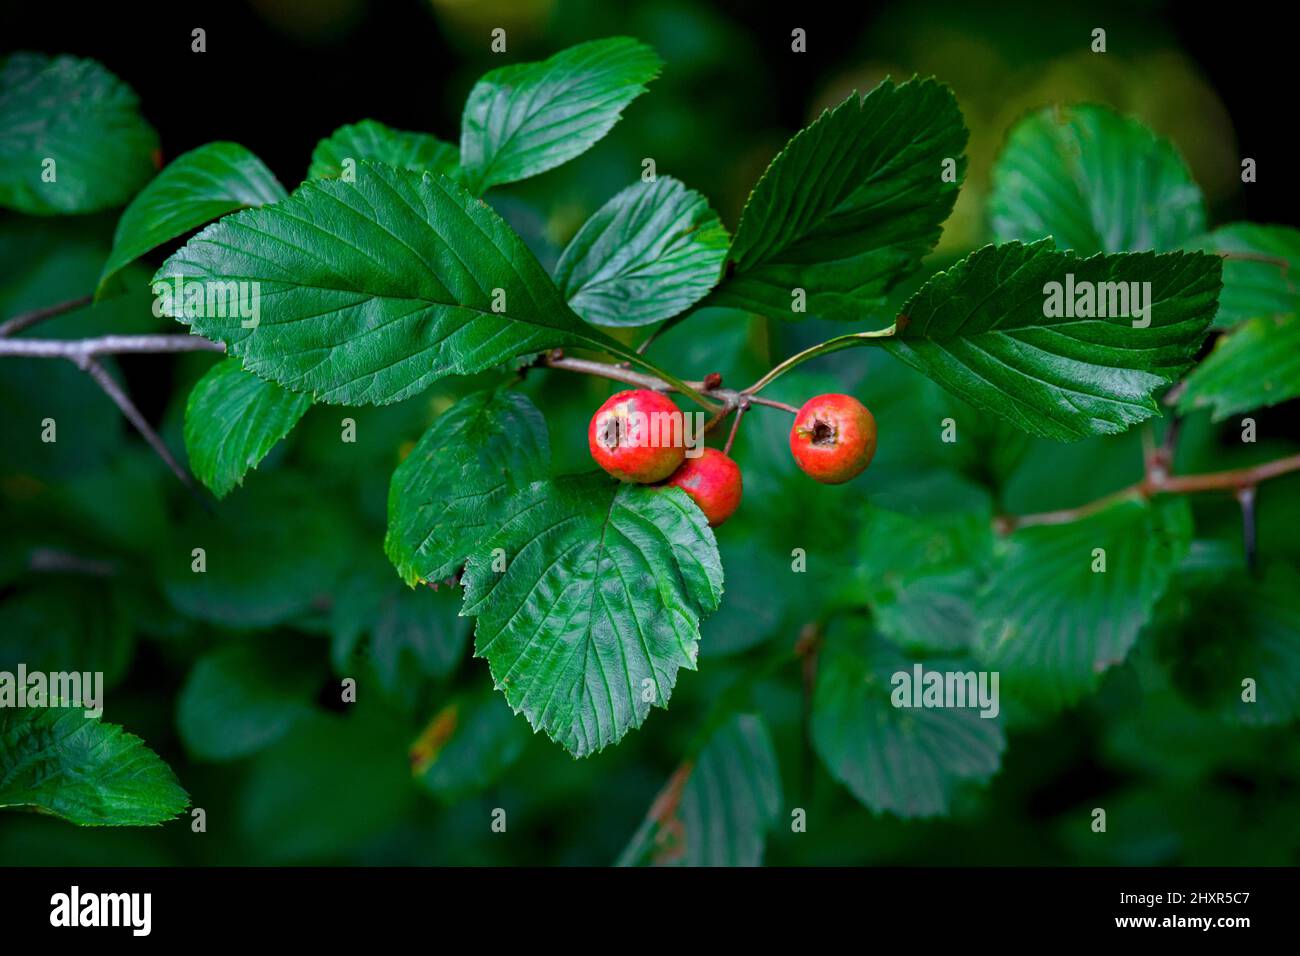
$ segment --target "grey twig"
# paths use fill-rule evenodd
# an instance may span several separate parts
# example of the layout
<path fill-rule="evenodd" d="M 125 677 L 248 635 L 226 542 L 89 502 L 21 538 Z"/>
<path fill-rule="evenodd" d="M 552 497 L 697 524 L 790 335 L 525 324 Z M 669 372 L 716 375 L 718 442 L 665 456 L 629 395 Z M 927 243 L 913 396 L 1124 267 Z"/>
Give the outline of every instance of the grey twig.
<path fill-rule="evenodd" d="M 64 572 L 81 574 L 98 577 L 111 577 L 117 570 L 115 563 L 84 557 L 54 548 L 40 547 L 32 550 L 29 555 L 28 566 L 30 570 L 38 572 Z"/>
<path fill-rule="evenodd" d="M 206 351 L 223 352 L 225 345 L 196 335 L 186 334 L 152 334 L 148 335 L 108 335 L 95 338 L 62 340 L 58 339 L 12 339 L 0 338 L 0 356 L 50 358 L 65 358 L 81 366 L 88 359 L 107 354 L 138 354 Z"/>
<path fill-rule="evenodd" d="M 64 358 L 74 363 L 94 379 L 205 510 L 212 511 L 211 505 L 202 495 L 190 474 L 180 465 L 152 426 L 147 422 L 129 397 L 98 360 L 97 356 L 115 354 L 149 354 L 203 351 L 224 352 L 223 344 L 192 334 L 112 335 L 74 340 L 5 338 L 5 330 L 20 320 L 30 325 L 56 310 L 65 311 L 77 303 L 65 303 L 45 310 L 43 317 L 33 313 L 17 317 L 0 328 L 0 356 L 47 358 Z"/>
<path fill-rule="evenodd" d="M 89 302 L 89 296 L 14 317 L 0 327 L 0 357 L 64 358 L 72 362 L 93 378 L 204 509 L 211 511 L 211 505 L 201 494 L 194 480 L 175 458 L 152 426 L 148 423 L 130 398 L 98 360 L 98 356 L 116 354 L 149 354 L 203 351 L 224 352 L 224 344 L 191 334 L 110 335 L 81 339 L 14 339 L 7 336 L 40 321 Z"/>
<path fill-rule="evenodd" d="M 91 294 L 74 299 L 14 316 L 0 325 L 0 338 L 8 337 L 48 319 L 90 304 L 94 300 Z"/>
<path fill-rule="evenodd" d="M 726 441 L 723 451 L 723 455 L 730 455 L 733 444 L 737 434 L 741 419 L 750 406 L 748 401 L 742 400 L 742 403 L 738 405 L 730 432 Z"/>

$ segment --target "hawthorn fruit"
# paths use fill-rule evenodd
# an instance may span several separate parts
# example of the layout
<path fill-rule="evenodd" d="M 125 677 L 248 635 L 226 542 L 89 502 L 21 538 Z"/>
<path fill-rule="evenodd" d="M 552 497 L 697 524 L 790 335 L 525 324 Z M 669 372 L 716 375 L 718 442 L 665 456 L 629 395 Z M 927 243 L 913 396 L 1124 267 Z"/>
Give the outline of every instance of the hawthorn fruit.
<path fill-rule="evenodd" d="M 877 428 L 873 415 L 862 403 L 849 395 L 830 393 L 817 396 L 807 401 L 798 412 L 790 434 L 791 451 L 799 468 L 815 480 L 825 484 L 841 484 L 859 475 L 869 464 L 876 450 Z"/>
<path fill-rule="evenodd" d="M 664 485 L 680 488 L 695 501 L 702 511 L 711 527 L 717 527 L 727 520 L 739 506 L 742 495 L 742 476 L 739 466 L 723 452 L 712 448 L 706 448 L 700 457 L 686 459 Z"/>
<path fill-rule="evenodd" d="M 654 483 L 665 479 L 681 466 L 685 456 L 682 413 L 671 399 L 662 393 L 647 389 L 635 389 L 616 393 L 597 409 L 589 425 L 589 449 L 594 460 L 609 474 L 623 481 L 642 483 Z"/>

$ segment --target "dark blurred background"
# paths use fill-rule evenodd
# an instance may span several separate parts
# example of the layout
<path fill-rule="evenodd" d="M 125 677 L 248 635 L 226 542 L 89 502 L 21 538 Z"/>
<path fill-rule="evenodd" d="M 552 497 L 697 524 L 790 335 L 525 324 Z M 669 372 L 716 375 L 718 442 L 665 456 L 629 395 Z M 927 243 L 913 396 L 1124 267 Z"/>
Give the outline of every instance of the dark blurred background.
<path fill-rule="evenodd" d="M 651 97 L 639 102 L 614 142 L 546 178 L 544 189 L 582 201 L 584 188 L 604 198 L 609 184 L 593 174 L 627 151 L 651 142 L 660 165 L 711 196 L 732 226 L 755 175 L 787 137 L 852 88 L 867 89 L 885 75 L 934 74 L 954 87 L 972 131 L 970 183 L 963 202 L 967 219 L 975 219 L 990 160 L 1010 121 L 1026 109 L 1054 99 L 1096 99 L 1137 114 L 1181 147 L 1220 219 L 1295 222 L 1298 194 L 1282 166 L 1283 147 L 1293 136 L 1274 95 L 1291 83 L 1293 44 L 1287 29 L 1269 29 L 1265 4 L 1247 16 L 1212 15 L 1201 5 L 1148 0 L 1081 4 L 921 2 L 792 5 L 728 0 L 722 2 L 559 0 L 232 0 L 181 4 L 141 0 L 127 4 L 8 4 L 0 18 L 4 47 L 96 57 L 135 88 L 170 157 L 214 139 L 235 139 L 261 156 L 287 185 L 301 180 L 314 142 L 339 125 L 366 117 L 456 141 L 463 97 L 481 72 L 505 62 L 541 58 L 570 43 L 624 32 L 654 45 L 668 64 Z M 1239 189 L 1239 156 L 1260 159 L 1260 178 L 1249 190 Z M 489 53 L 489 32 L 505 27 L 510 45 L 505 57 Z M 1108 53 L 1090 53 L 1090 32 L 1097 26 L 1107 29 Z M 790 52 L 790 29 L 808 30 L 808 53 Z M 197 26 L 207 30 L 207 53 L 190 52 L 190 31 Z"/>
<path fill-rule="evenodd" d="M 992 4 L 945 2 L 787 4 L 748 2 L 553 0 L 234 0 L 177 4 L 142 0 L 125 5 L 7 5 L 0 19 L 4 48 L 93 56 L 132 85 L 161 137 L 165 160 L 212 140 L 234 139 L 261 157 L 290 189 L 303 179 L 314 144 L 338 126 L 365 118 L 458 141 L 461 103 L 478 75 L 505 62 L 544 58 L 563 46 L 608 35 L 631 34 L 653 45 L 667 63 L 662 75 L 601 146 L 545 176 L 498 191 L 498 204 L 546 263 L 593 210 L 636 176 L 643 155 L 707 196 L 733 230 L 749 189 L 787 138 L 853 89 L 866 91 L 887 75 L 933 74 L 954 88 L 971 132 L 967 181 L 937 252 L 941 260 L 988 241 L 984 208 L 990 167 L 1009 126 L 1025 112 L 1052 101 L 1099 101 L 1137 115 L 1179 147 L 1208 200 L 1211 225 L 1239 219 L 1290 224 L 1300 221 L 1300 196 L 1284 164 L 1293 128 L 1278 113 L 1275 91 L 1288 88 L 1293 51 L 1287 30 L 1267 28 L 1263 13 L 1245 17 L 1209 15 L 1196 4 L 1147 1 L 1043 5 L 1029 0 Z M 1239 181 L 1240 160 L 1255 157 L 1260 179 L 1245 189 Z M 490 32 L 506 28 L 509 46 L 505 57 L 489 52 Z M 807 30 L 808 53 L 791 53 L 792 28 Z M 1107 53 L 1090 52 L 1091 30 L 1107 30 Z M 207 52 L 191 52 L 191 30 L 206 29 Z M 146 396 L 146 403 L 162 401 L 164 384 Z"/>
<path fill-rule="evenodd" d="M 931 266 L 989 241 L 984 209 L 990 166 L 1011 123 L 1030 110 L 1056 100 L 1096 100 L 1137 115 L 1178 146 L 1207 197 L 1210 226 L 1238 219 L 1293 224 L 1300 221 L 1290 157 L 1294 37 L 1258 7 L 1226 12 L 1185 3 L 904 2 L 867 4 L 556 0 L 227 0 L 221 3 L 7 4 L 0 17 L 3 48 L 93 56 L 134 87 L 169 159 L 213 139 L 237 140 L 262 158 L 290 190 L 304 178 L 314 145 L 339 126 L 365 118 L 458 141 L 460 105 L 478 75 L 505 62 L 541 59 L 572 43 L 622 33 L 645 40 L 667 61 L 663 73 L 605 140 L 573 162 L 489 197 L 547 263 L 595 208 L 638 176 L 643 156 L 707 196 L 733 230 L 749 189 L 784 142 L 826 107 L 891 75 L 932 74 L 954 87 L 971 133 L 967 181 Z M 229 639 L 220 628 L 184 623 L 153 592 L 132 599 L 141 641 L 112 714 L 162 753 L 213 820 L 214 840 L 194 842 L 182 822 L 158 831 L 83 831 L 55 821 L 0 818 L 0 863 L 314 862 L 607 863 L 617 856 L 690 739 L 692 723 L 740 672 L 726 657 L 798 625 L 797 608 L 767 609 L 742 568 L 749 527 L 737 520 L 728 546 L 728 608 L 706 626 L 701 672 L 683 677 L 668 713 L 659 712 L 615 750 L 578 764 L 538 737 L 496 790 L 438 808 L 411 788 L 405 749 L 432 712 L 429 698 L 408 712 L 369 711 L 343 720 L 322 713 L 280 745 L 234 766 L 190 761 L 175 734 L 174 700 L 193 650 Z M 1284 731 L 1218 735 L 1175 701 L 1139 708 L 1127 666 L 1090 702 L 1053 722 L 1017 729 L 991 791 L 960 800 L 951 819 L 916 823 L 873 817 L 824 774 L 801 767 L 798 680 L 764 683 L 757 692 L 774 727 L 787 790 L 802 792 L 824 825 L 801 840 L 774 834 L 767 857 L 775 863 L 1294 863 L 1295 803 L 1294 780 L 1253 780 L 1250 768 L 1296 762 Z M 335 410 L 317 409 L 246 484 L 253 487 L 286 459 L 372 536 L 353 553 L 379 554 L 386 486 L 399 442 L 415 438 L 427 420 L 426 402 L 418 412 L 360 410 L 361 433 L 386 439 L 373 461 L 341 475 Z M 115 479 L 58 490 L 58 506 L 84 524 L 112 526 L 146 554 L 157 550 L 136 515 L 167 525 L 155 502 L 166 497 L 172 515 L 193 507 L 132 435 L 111 452 Z M 115 215 L 41 225 L 39 242 L 16 216 L 2 219 L 8 271 L 16 254 L 46 244 L 61 257 L 42 280 L 0 286 L 4 314 L 89 292 L 111 238 Z M 130 390 L 176 449 L 185 393 L 211 358 L 122 360 Z M 824 332 L 813 322 L 750 334 L 701 316 L 698 328 L 718 332 L 698 355 L 684 338 L 673 355 L 684 363 L 728 361 L 746 373 Z M 1122 484 L 1140 459 L 1133 436 L 1072 446 L 1068 460 L 1092 493 Z M 584 450 L 559 423 L 577 434 L 600 391 L 569 382 L 546 403 L 559 468 L 581 466 Z M 1143 836 L 1103 845 L 1076 826 L 1081 812 L 1104 798 Z M 86 437 L 127 433 L 103 395 L 80 382 Z M 1022 511 L 1072 504 L 1043 498 L 1063 467 L 1056 447 L 1045 449 Z M 482 825 L 484 806 L 520 805 L 524 841 L 495 842 Z M 106 332 L 103 308 L 50 324 L 51 334 Z M 317 626 L 293 621 L 270 637 L 310 655 Z M 1231 504 L 1211 511 L 1209 524 L 1232 538 L 1237 518 Z M 29 483 L 5 486 L 16 502 L 50 496 Z M 1258 160 L 1259 182 L 1243 187 L 1238 171 L 1243 156 Z M 1281 550 L 1295 549 L 1279 523 L 1261 533 Z M 458 681 L 484 680 L 484 663 L 465 660 Z M 490 30 L 507 29 L 507 55 L 489 53 Z M 808 53 L 791 53 L 790 31 L 807 29 Z M 1107 54 L 1088 49 L 1095 27 L 1107 30 Z M 190 50 L 193 28 L 206 29 L 207 53 Z M 75 462 L 53 481 L 92 473 Z M 3 369 L 20 388 L 30 366 Z M 454 395 L 436 393 L 431 407 L 444 409 Z M 57 390 L 43 379 L 27 390 Z"/>

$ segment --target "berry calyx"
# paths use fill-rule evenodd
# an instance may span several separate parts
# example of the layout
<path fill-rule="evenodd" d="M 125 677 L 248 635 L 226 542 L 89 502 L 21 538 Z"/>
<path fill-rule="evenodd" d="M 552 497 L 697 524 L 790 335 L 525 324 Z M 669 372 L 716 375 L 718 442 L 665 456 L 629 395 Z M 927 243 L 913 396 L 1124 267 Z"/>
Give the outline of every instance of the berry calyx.
<path fill-rule="evenodd" d="M 638 389 L 619 392 L 607 400 L 594 414 L 589 426 L 589 449 L 594 460 L 608 473 L 620 480 L 639 483 L 657 483 L 672 474 L 684 461 L 683 414 L 669 397 L 653 390 Z"/>
<path fill-rule="evenodd" d="M 718 527 L 731 516 L 740 504 L 742 493 L 742 478 L 739 466 L 723 452 L 712 448 L 705 448 L 699 457 L 686 459 L 667 481 L 665 486 L 680 487 L 700 508 L 711 527 Z"/>
<path fill-rule="evenodd" d="M 825 484 L 845 483 L 860 474 L 869 464 L 876 450 L 877 430 L 875 419 L 867 408 L 853 396 L 831 393 L 814 397 L 805 403 L 799 411 L 790 434 L 791 451 L 799 468 L 815 480 Z"/>

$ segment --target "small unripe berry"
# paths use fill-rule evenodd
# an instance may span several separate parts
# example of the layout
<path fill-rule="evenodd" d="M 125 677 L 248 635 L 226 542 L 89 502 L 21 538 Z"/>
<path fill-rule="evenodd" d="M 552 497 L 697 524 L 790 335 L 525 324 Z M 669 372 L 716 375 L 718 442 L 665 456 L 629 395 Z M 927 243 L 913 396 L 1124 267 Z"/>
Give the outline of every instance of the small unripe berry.
<path fill-rule="evenodd" d="M 817 396 L 806 402 L 797 414 L 790 436 L 792 454 L 801 470 L 819 482 L 827 484 L 844 483 L 859 475 L 869 464 L 875 452 L 877 441 L 877 427 L 871 412 L 860 402 L 851 396 L 832 393 Z"/>
<path fill-rule="evenodd" d="M 640 389 L 619 392 L 606 401 L 595 413 L 589 425 L 589 448 L 593 458 L 606 472 L 623 481 L 642 483 L 658 482 L 672 474 L 684 460 L 683 420 L 681 412 L 669 397 L 653 390 Z"/>
<path fill-rule="evenodd" d="M 665 485 L 681 488 L 700 508 L 711 527 L 717 527 L 730 517 L 740 504 L 742 493 L 742 476 L 738 465 L 729 457 L 718 449 L 706 448 L 700 457 L 686 459 L 667 481 Z"/>

